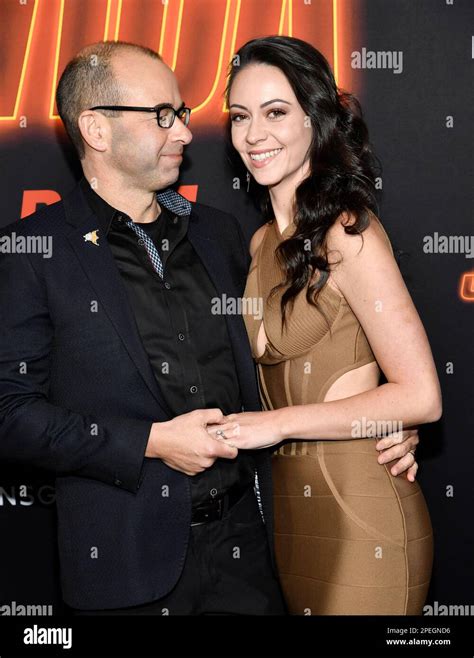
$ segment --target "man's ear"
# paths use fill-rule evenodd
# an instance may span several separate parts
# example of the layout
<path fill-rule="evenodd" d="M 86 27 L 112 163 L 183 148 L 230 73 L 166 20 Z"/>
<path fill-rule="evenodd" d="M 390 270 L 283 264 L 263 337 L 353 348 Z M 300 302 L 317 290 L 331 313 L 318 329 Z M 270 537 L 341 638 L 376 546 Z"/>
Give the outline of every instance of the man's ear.
<path fill-rule="evenodd" d="M 106 151 L 109 134 L 109 127 L 106 119 L 103 115 L 96 111 L 86 110 L 81 113 L 78 119 L 78 127 L 85 142 L 94 150 L 102 152 Z"/>

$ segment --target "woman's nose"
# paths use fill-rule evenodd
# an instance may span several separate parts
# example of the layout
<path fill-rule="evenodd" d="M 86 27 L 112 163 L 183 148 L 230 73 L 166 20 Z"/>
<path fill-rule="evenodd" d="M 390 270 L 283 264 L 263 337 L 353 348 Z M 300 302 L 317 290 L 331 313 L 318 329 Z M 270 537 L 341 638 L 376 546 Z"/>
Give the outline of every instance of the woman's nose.
<path fill-rule="evenodd" d="M 246 136 L 247 143 L 254 144 L 267 138 L 267 134 L 261 122 L 257 119 L 252 119 L 249 124 L 248 130 Z"/>

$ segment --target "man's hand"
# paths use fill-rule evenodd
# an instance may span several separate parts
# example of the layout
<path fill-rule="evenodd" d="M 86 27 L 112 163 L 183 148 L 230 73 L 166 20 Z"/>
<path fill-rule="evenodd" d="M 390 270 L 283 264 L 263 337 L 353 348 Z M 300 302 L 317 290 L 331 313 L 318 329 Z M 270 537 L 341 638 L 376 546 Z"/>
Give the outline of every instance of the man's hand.
<path fill-rule="evenodd" d="M 144 457 L 159 458 L 169 467 L 182 472 L 188 475 L 193 476 L 212 466 L 217 458 L 234 459 L 238 453 L 237 448 L 230 446 L 223 440 L 210 435 L 206 430 L 207 425 L 221 422 L 223 418 L 222 412 L 218 409 L 203 409 L 180 415 L 169 421 L 153 423 Z"/>
<path fill-rule="evenodd" d="M 390 469 L 392 475 L 399 475 L 406 472 L 407 479 L 412 482 L 415 480 L 418 467 L 414 454 L 416 446 L 419 442 L 418 431 L 415 427 L 408 430 L 387 435 L 376 443 L 376 447 L 381 453 L 378 457 L 378 463 L 383 464 L 399 459 Z"/>

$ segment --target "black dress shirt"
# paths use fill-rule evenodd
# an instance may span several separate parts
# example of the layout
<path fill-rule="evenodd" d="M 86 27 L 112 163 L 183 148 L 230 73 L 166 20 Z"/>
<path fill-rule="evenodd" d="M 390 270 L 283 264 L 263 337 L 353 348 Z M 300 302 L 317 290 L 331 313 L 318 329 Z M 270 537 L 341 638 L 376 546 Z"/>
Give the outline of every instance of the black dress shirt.
<path fill-rule="evenodd" d="M 162 205 L 158 219 L 149 223 L 140 223 L 140 227 L 151 237 L 160 255 L 164 268 L 164 279 L 155 271 L 142 242 L 131 228 L 124 223 L 131 217 L 111 206 L 91 188 L 87 180 L 82 178 L 81 187 L 91 208 L 97 216 L 104 220 L 107 227 L 106 237 L 125 286 L 136 319 L 137 327 L 162 394 L 173 413 L 179 415 L 196 409 L 219 408 L 225 414 L 241 411 L 240 391 L 229 337 L 224 316 L 211 313 L 212 299 L 218 295 L 203 264 L 187 238 L 189 216 L 175 215 Z M 190 478 L 193 506 L 221 496 L 234 484 L 253 484 L 255 475 L 255 464 L 251 453 L 241 452 L 235 460 L 217 459 L 212 467 Z"/>

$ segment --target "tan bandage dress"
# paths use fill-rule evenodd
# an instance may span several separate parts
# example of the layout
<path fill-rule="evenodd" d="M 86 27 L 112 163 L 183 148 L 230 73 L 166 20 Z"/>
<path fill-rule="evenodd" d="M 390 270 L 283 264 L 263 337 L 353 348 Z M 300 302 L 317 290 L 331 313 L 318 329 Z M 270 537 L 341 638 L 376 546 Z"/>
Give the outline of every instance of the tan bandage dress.
<path fill-rule="evenodd" d="M 327 615 L 331 614 L 400 615 L 420 614 L 425 600 L 431 573 L 433 550 L 433 536 L 429 514 L 420 486 L 407 480 L 405 475 L 393 477 L 389 469 L 394 464 L 378 465 L 374 437 L 347 440 L 290 441 L 284 444 L 273 456 L 276 555 L 280 578 L 289 610 L 293 614 Z M 305 301 L 305 289 L 296 298 L 293 311 L 287 315 L 287 327 L 282 332 L 280 307 L 281 291 L 269 300 L 270 289 L 282 281 L 282 272 L 275 255 L 276 246 L 295 228 L 292 224 L 280 235 L 277 222 L 269 224 L 252 262 L 244 297 L 263 299 L 263 318 L 245 313 L 244 317 L 258 371 L 260 392 L 264 409 L 274 409 L 288 406 L 323 402 L 330 387 L 341 375 L 376 360 L 359 322 L 341 293 L 334 286 L 326 285 L 320 294 L 318 302 L 323 313 Z M 257 335 L 263 320 L 267 341 L 263 356 L 257 357 Z M 250 304 L 246 308 L 259 308 Z"/>

